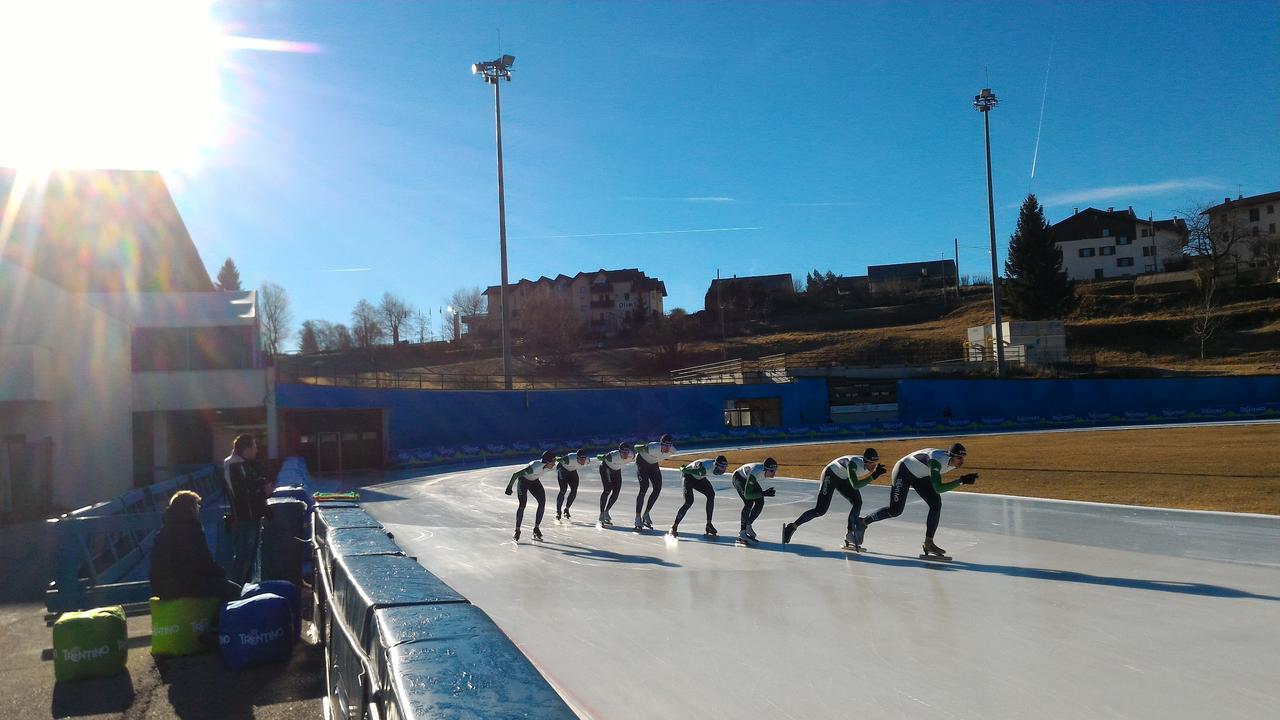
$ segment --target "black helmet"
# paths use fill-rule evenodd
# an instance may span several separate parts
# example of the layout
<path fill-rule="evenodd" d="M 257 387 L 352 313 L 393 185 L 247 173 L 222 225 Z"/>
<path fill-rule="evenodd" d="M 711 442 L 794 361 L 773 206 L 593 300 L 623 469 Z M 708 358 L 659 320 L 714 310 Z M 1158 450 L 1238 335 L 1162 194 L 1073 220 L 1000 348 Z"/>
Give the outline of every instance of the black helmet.
<path fill-rule="evenodd" d="M 864 450 L 863 455 L 864 460 L 873 461 L 878 461 L 879 457 L 878 452 L 873 448 L 869 447 Z"/>
<path fill-rule="evenodd" d="M 767 457 L 764 462 L 763 465 L 766 470 L 776 470 L 778 466 L 777 461 L 771 457 Z"/>
<path fill-rule="evenodd" d="M 723 455 L 720 455 L 715 458 L 715 464 L 727 467 L 728 463 L 728 459 Z"/>
<path fill-rule="evenodd" d="M 660 441 L 661 444 L 669 445 L 673 444 L 673 436 L 668 433 L 661 436 Z"/>
<path fill-rule="evenodd" d="M 956 441 L 951 447 L 949 453 L 953 456 L 963 456 L 968 454 L 964 445 Z"/>
<path fill-rule="evenodd" d="M 588 457 L 588 452 L 584 449 L 578 449 L 575 455 L 579 458 L 584 458 Z"/>
<path fill-rule="evenodd" d="M 632 445 L 624 441 L 619 443 L 618 448 L 619 451 L 628 451 L 628 452 L 633 450 Z"/>
<path fill-rule="evenodd" d="M 544 464 L 548 463 L 552 463 L 556 462 L 556 456 L 554 452 L 548 450 L 543 453 L 541 460 Z"/>

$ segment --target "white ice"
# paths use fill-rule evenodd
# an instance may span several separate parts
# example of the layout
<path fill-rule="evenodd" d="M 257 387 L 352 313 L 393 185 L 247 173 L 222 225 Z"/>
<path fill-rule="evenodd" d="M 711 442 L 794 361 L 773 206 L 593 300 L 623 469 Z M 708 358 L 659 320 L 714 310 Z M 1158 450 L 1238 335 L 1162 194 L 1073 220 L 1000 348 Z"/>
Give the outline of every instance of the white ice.
<path fill-rule="evenodd" d="M 816 482 L 780 479 L 755 527 L 762 541 L 756 548 L 735 547 L 740 501 L 724 477 L 716 480 L 715 523 L 722 534 L 719 542 L 702 539 L 703 499 L 697 493 L 678 542 L 663 537 L 682 499 L 681 480 L 669 470 L 653 518 L 658 530 L 639 535 L 631 530 L 637 486 L 630 468 L 612 515 L 618 528 L 597 529 L 599 478 L 584 472 L 570 525 L 554 522 L 556 481 L 546 482 L 545 544 L 528 542 L 536 504 L 530 499 L 521 543 L 511 542 L 516 501 L 502 492 L 512 467 L 397 480 L 361 490 L 368 511 L 385 524 L 406 551 L 492 616 L 584 718 L 697 718 L 1273 718 L 1280 707 L 1280 517 L 1181 512 L 955 493 L 946 494 L 937 542 L 956 558 L 948 565 L 919 560 L 925 507 L 914 495 L 903 516 L 873 525 L 866 535 L 868 554 L 850 555 L 840 549 L 849 505 L 837 495 L 827 515 L 801 527 L 790 545 L 780 544 L 781 526 L 814 504 Z M 886 503 L 885 487 L 865 488 L 863 514 Z"/>

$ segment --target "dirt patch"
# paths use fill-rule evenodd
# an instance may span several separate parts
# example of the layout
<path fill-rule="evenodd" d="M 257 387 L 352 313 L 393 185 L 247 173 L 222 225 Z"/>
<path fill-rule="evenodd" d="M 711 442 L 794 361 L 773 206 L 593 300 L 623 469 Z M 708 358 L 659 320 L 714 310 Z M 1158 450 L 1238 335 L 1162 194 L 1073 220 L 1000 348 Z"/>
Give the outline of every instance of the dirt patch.
<path fill-rule="evenodd" d="M 1280 514 L 1280 424 L 1068 432 L 962 438 L 969 452 L 965 469 L 980 473 L 980 482 L 961 491 L 1188 509 Z M 801 445 L 725 453 L 733 467 L 772 456 L 780 463 L 779 475 L 816 480 L 827 463 L 839 455 L 862 452 L 868 445 L 875 447 L 888 467 L 905 453 L 925 447 L 948 447 L 956 438 L 942 437 L 904 441 Z M 691 453 L 677 456 L 685 461 L 708 453 Z M 664 462 L 664 466 L 678 467 L 680 462 Z M 876 483 L 889 484 L 887 474 Z"/>

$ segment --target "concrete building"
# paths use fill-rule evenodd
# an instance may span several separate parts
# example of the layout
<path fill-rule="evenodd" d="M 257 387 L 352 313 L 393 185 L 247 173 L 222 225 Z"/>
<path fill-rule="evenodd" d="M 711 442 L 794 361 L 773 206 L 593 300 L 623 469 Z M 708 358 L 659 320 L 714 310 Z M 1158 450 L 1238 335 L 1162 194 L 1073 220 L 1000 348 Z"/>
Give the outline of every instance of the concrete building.
<path fill-rule="evenodd" d="M 957 272 L 954 260 L 942 260 L 867 266 L 868 289 L 871 295 L 880 295 L 941 288 L 955 287 L 957 283 Z"/>
<path fill-rule="evenodd" d="M 1160 220 L 1138 218 L 1131 207 L 1125 210 L 1086 208 L 1052 225 L 1050 229 L 1063 257 L 1063 268 L 1070 280 L 1097 280 L 1133 276 L 1162 271 L 1171 259 L 1184 257 L 1182 249 L 1188 232 L 1185 221 L 1179 218 Z"/>
<path fill-rule="evenodd" d="M 722 301 L 728 310 L 742 305 L 753 306 L 766 303 L 774 298 L 795 295 L 795 289 L 791 273 L 769 275 L 719 278 L 712 281 L 704 297 L 704 310 L 709 313 L 718 312 L 719 305 Z"/>
<path fill-rule="evenodd" d="M 0 171 L 0 196 L 17 209 L 0 261 L 0 511 L 29 516 L 57 507 L 70 508 L 112 497 L 136 485 L 167 477 L 174 465 L 215 462 L 226 455 L 235 432 L 257 432 L 269 449 L 274 447 L 272 380 L 261 353 L 255 292 L 216 292 L 159 173 L 107 171 L 59 173 L 28 183 L 13 171 Z"/>
<path fill-rule="evenodd" d="M 507 298 L 510 304 L 511 329 L 516 334 L 524 329 L 523 316 L 541 299 L 551 299 L 572 313 L 581 326 L 591 333 L 606 336 L 618 335 L 625 326 L 627 318 L 637 313 L 646 317 L 664 314 L 663 299 L 667 294 L 664 283 L 636 269 L 600 270 L 592 272 L 580 272 L 572 277 L 561 274 L 554 278 L 542 277 L 535 281 L 523 279 L 508 286 Z M 499 286 L 491 286 L 485 290 L 488 311 L 485 323 L 497 325 L 500 313 Z"/>
<path fill-rule="evenodd" d="M 1237 272 L 1251 271 L 1255 274 L 1274 276 L 1280 265 L 1280 213 L 1277 209 L 1280 204 L 1280 191 L 1248 197 L 1225 198 L 1223 203 L 1212 207 L 1205 211 L 1209 221 L 1209 233 L 1215 245 L 1229 246 L 1229 254 L 1233 261 Z"/>

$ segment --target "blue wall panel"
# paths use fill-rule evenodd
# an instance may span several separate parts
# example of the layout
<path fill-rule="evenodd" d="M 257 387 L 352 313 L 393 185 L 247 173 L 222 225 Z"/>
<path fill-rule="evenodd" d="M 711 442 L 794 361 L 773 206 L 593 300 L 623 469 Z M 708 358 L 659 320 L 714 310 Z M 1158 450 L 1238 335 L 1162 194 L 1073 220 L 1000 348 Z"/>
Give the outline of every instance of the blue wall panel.
<path fill-rule="evenodd" d="M 776 397 L 781 398 L 783 426 L 800 426 L 827 423 L 829 416 L 826 380 L 816 379 L 790 383 L 731 386 L 680 386 L 616 389 L 505 391 L 434 391 L 357 389 L 294 384 L 277 384 L 277 406 L 282 409 L 385 409 L 389 416 L 391 451 L 444 445 L 531 442 L 539 440 L 580 440 L 604 437 L 635 441 L 652 438 L 663 432 L 686 434 L 723 428 L 725 400 Z"/>
<path fill-rule="evenodd" d="M 899 418 L 904 421 L 949 417 L 962 418 L 1068 415 L 1085 416 L 1089 413 L 1160 413 L 1165 411 L 1225 408 L 1280 402 L 1280 376 L 1239 376 L 1144 379 L 1008 380 L 903 380 L 898 383 Z"/>

